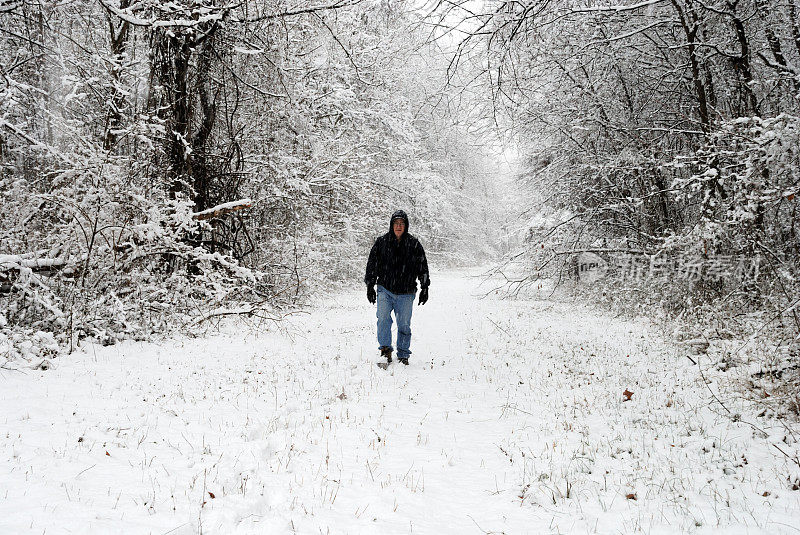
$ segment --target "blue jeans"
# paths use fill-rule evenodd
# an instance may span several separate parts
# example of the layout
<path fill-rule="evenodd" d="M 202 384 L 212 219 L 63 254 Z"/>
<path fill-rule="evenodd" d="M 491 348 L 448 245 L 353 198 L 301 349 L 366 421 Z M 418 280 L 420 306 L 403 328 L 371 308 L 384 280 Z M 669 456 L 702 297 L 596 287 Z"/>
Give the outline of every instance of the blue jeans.
<path fill-rule="evenodd" d="M 399 358 L 408 358 L 410 354 L 411 330 L 410 326 L 415 293 L 409 294 L 393 294 L 380 285 L 377 285 L 377 336 L 379 347 L 392 347 L 392 335 L 391 331 L 392 323 L 391 311 L 394 311 L 397 324 L 397 353 Z"/>

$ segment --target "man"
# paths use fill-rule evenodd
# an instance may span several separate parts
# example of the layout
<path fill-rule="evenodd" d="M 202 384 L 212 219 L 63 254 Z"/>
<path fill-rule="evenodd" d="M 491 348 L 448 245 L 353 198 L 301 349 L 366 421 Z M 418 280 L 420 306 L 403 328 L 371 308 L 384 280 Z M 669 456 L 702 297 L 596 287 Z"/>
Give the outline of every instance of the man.
<path fill-rule="evenodd" d="M 424 250 L 419 241 L 408 232 L 408 217 L 404 211 L 399 210 L 391 215 L 389 232 L 377 238 L 370 252 L 366 269 L 365 282 L 367 286 L 367 297 L 370 303 L 377 304 L 377 335 L 381 356 L 387 359 L 387 364 L 392 362 L 392 337 L 391 333 L 392 321 L 391 312 L 394 311 L 397 327 L 397 355 L 400 362 L 405 365 L 409 364 L 411 333 L 410 328 L 413 304 L 417 287 L 416 280 L 420 281 L 419 305 L 424 305 L 428 301 L 429 276 L 427 262 Z M 377 294 L 375 287 L 377 282 Z"/>

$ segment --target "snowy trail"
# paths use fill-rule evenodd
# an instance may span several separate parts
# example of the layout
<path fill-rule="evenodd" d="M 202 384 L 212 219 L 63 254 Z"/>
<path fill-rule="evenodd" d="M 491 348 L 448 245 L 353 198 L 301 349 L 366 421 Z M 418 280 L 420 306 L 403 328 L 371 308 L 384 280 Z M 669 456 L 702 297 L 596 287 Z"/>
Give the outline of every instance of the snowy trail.
<path fill-rule="evenodd" d="M 573 304 L 539 300 L 478 299 L 478 280 L 463 273 L 434 273 L 430 303 L 414 309 L 411 366 L 394 365 L 385 371 L 377 367 L 374 311 L 360 291 L 336 295 L 319 308 L 289 320 L 286 331 L 254 336 L 235 332 L 163 344 L 126 343 L 60 359 L 54 371 L 0 374 L 0 533 L 465 533 L 794 533 L 800 524 L 800 492 L 789 489 L 797 468 L 775 455 L 768 442 L 781 440 L 775 429 L 766 439 L 747 426 L 717 415 L 690 361 L 649 332 L 645 323 L 622 320 Z"/>

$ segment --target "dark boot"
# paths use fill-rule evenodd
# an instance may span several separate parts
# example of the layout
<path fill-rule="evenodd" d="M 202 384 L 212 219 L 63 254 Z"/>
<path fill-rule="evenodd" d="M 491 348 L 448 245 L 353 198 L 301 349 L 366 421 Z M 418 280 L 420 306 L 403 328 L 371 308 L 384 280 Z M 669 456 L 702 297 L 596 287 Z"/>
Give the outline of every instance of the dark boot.
<path fill-rule="evenodd" d="M 409 361 L 407 357 L 399 357 L 399 362 L 405 365 L 409 365 Z"/>
<path fill-rule="evenodd" d="M 392 361 L 392 347 L 389 347 L 385 346 L 380 348 L 381 354 L 381 356 L 386 358 L 387 359 L 387 363 L 391 363 Z"/>

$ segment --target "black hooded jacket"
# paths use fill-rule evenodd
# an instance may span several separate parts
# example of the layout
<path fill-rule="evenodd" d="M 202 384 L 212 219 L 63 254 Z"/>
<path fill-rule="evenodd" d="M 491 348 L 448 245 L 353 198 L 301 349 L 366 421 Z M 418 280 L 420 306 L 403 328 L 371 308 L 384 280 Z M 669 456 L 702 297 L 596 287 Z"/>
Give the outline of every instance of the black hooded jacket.
<path fill-rule="evenodd" d="M 377 238 L 370 252 L 366 269 L 365 282 L 369 288 L 377 283 L 390 292 L 397 294 L 410 294 L 416 291 L 416 280 L 419 279 L 421 288 L 427 288 L 430 282 L 426 257 L 424 250 L 421 244 L 415 237 L 408 233 L 408 217 L 404 211 L 398 210 L 391 216 L 389 232 Z M 399 218 L 405 221 L 405 230 L 398 241 L 392 229 L 392 222 Z"/>

